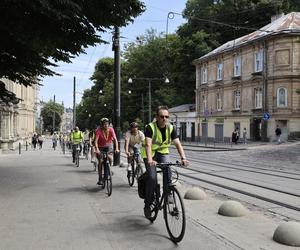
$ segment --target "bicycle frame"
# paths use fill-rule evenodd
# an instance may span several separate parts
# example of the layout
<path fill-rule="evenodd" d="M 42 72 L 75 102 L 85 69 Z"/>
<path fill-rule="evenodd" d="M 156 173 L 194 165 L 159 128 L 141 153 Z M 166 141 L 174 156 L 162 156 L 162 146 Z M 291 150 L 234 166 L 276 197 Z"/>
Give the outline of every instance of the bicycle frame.
<path fill-rule="evenodd" d="M 158 208 L 159 210 L 163 209 L 164 203 L 165 200 L 168 195 L 169 188 L 170 186 L 174 186 L 176 185 L 171 182 L 172 183 L 168 183 L 168 181 L 170 178 L 170 172 L 171 174 L 170 166 L 175 165 L 180 165 L 178 164 L 164 163 L 160 163 L 156 166 L 162 170 L 157 171 L 157 173 L 163 173 L 163 192 L 161 196 L 161 198 L 158 203 Z M 160 196 L 160 189 L 159 191 L 159 195 L 158 200 Z M 156 184 L 160 186 L 158 183 Z"/>

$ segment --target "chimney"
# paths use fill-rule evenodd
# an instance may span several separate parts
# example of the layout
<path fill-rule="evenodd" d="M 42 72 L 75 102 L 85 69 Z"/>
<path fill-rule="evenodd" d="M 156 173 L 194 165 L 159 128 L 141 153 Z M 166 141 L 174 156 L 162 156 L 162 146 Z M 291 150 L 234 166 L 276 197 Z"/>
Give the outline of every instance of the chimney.
<path fill-rule="evenodd" d="M 286 14 L 282 13 L 279 13 L 281 14 L 278 14 L 271 16 L 271 23 L 284 16 Z"/>

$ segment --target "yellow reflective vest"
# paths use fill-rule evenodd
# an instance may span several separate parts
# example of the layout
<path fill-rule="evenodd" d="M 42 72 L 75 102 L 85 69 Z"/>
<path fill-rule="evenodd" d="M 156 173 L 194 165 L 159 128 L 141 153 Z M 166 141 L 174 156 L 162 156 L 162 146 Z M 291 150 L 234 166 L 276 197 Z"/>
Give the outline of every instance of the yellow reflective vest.
<path fill-rule="evenodd" d="M 73 131 L 71 135 L 71 140 L 73 144 L 77 144 L 81 143 L 83 139 L 83 135 L 81 131 Z"/>
<path fill-rule="evenodd" d="M 169 124 L 167 124 L 166 131 L 166 138 L 164 142 L 162 140 L 162 136 L 161 132 L 158 127 L 156 122 L 153 122 L 148 125 L 151 127 L 152 131 L 152 147 L 151 145 L 152 157 L 153 157 L 156 151 L 157 152 L 163 154 L 168 154 L 169 152 L 169 147 L 171 143 L 171 134 L 173 130 L 173 125 Z M 147 158 L 145 145 L 146 139 L 145 140 L 145 141 L 141 150 L 141 155 L 143 158 Z"/>

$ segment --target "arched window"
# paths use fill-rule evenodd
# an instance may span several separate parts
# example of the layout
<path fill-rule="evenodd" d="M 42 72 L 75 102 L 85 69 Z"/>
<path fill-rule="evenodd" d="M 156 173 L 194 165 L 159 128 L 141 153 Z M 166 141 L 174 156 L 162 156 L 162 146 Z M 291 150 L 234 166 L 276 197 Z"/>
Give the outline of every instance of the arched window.
<path fill-rule="evenodd" d="M 287 105 L 287 89 L 285 88 L 281 88 L 283 87 L 277 89 L 277 107 L 286 107 Z"/>

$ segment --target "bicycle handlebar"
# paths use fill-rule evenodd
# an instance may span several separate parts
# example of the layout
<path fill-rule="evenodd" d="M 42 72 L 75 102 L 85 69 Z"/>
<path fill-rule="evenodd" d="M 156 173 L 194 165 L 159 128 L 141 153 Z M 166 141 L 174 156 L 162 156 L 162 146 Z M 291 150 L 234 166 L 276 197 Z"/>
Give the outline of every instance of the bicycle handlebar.
<path fill-rule="evenodd" d="M 178 161 L 176 161 L 176 163 L 169 162 L 167 163 L 157 163 L 156 165 L 157 167 L 162 169 L 163 168 L 173 166 L 182 167 L 183 165 Z"/>

